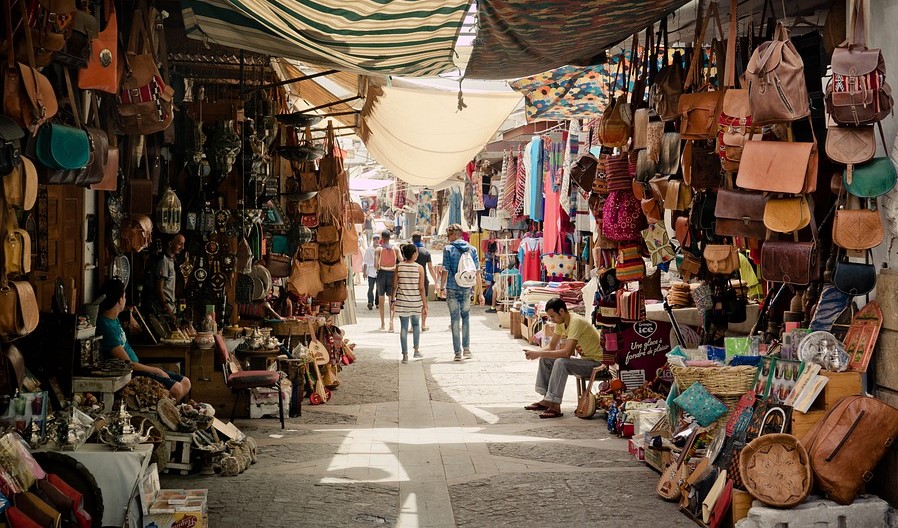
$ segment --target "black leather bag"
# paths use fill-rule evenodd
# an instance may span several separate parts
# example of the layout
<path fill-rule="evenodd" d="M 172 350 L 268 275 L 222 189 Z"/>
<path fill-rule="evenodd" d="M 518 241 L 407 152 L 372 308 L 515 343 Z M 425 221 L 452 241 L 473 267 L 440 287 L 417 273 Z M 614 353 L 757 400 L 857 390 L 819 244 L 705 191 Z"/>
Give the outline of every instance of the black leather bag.
<path fill-rule="evenodd" d="M 850 262 L 844 254 L 843 257 L 835 264 L 832 275 L 832 280 L 833 286 L 841 292 L 851 296 L 865 295 L 874 289 L 876 285 L 876 268 L 874 264 Z"/>
<path fill-rule="evenodd" d="M 24 130 L 10 118 L 4 115 L 0 115 L 0 176 L 4 176 L 9 174 L 21 164 L 20 141 L 24 136 Z"/>
<path fill-rule="evenodd" d="M 588 192 L 592 191 L 593 182 L 596 176 L 598 161 L 595 157 L 588 153 L 579 157 L 577 161 L 572 165 L 570 170 L 571 180 L 584 192 Z"/>

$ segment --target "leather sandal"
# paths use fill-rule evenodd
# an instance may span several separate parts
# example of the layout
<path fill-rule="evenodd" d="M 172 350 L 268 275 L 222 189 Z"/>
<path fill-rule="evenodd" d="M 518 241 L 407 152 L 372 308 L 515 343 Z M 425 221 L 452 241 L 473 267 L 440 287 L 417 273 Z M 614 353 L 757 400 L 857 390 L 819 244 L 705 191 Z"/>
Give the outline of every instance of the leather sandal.
<path fill-rule="evenodd" d="M 539 403 L 534 403 L 524 407 L 525 410 L 532 411 L 544 411 L 548 409 L 549 408 Z"/>
<path fill-rule="evenodd" d="M 562 417 L 564 413 L 557 411 L 547 409 L 538 415 L 540 419 L 558 418 Z"/>

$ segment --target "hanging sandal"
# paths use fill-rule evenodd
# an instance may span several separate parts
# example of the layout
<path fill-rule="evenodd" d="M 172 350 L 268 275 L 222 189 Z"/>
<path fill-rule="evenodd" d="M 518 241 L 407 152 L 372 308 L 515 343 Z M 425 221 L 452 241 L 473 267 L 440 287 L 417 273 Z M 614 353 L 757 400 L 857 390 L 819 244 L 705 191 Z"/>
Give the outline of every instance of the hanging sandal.
<path fill-rule="evenodd" d="M 548 409 L 538 415 L 540 419 L 558 418 L 562 417 L 563 413 L 559 411 L 549 410 Z"/>

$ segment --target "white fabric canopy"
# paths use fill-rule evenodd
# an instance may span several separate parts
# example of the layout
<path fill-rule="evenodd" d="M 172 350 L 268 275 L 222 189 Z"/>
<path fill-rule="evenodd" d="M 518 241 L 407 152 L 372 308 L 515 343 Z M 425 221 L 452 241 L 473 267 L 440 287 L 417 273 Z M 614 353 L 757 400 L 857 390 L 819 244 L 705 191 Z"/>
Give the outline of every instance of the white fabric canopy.
<path fill-rule="evenodd" d="M 363 139 L 369 152 L 396 177 L 412 185 L 431 186 L 437 185 L 459 171 L 481 151 L 523 97 L 518 93 L 508 93 L 465 91 L 463 97 L 467 108 L 458 111 L 458 92 L 393 85 L 389 87 L 372 87 L 369 91 L 366 107 L 363 111 Z"/>

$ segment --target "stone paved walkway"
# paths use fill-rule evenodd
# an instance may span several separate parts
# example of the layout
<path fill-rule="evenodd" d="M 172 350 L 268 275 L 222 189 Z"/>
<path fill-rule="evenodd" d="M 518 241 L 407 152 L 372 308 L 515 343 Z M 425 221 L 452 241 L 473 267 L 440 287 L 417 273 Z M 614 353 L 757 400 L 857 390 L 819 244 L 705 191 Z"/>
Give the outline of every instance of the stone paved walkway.
<path fill-rule="evenodd" d="M 259 443 L 259 462 L 240 476 L 164 476 L 163 487 L 209 488 L 211 526 L 399 526 L 404 527 L 557 526 L 693 526 L 672 504 L 661 501 L 653 492 L 658 475 L 627 454 L 626 441 L 607 434 L 603 420 L 581 420 L 573 416 L 576 389 L 570 381 L 561 419 L 543 420 L 521 407 L 535 400 L 533 384 L 537 364 L 524 360 L 520 342 L 497 326 L 497 316 L 472 307 L 471 337 L 474 360 L 453 363 L 446 303 L 431 303 L 430 331 L 422 333 L 423 360 L 400 365 L 399 334 L 380 333 L 377 311 L 368 312 L 363 301 L 358 304 L 359 323 L 345 328 L 348 337 L 357 343 L 358 361 L 341 372 L 342 385 L 325 406 L 304 405 L 302 417 L 289 420 L 283 432 L 274 420 L 238 420 L 237 425 Z M 364 288 L 358 287 L 356 297 L 364 300 Z"/>

